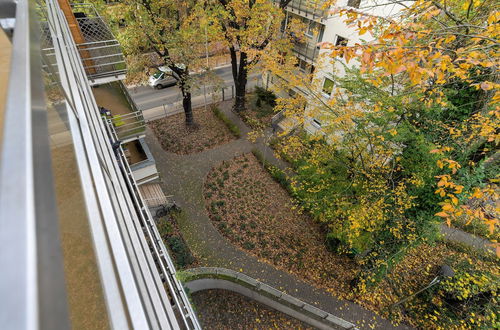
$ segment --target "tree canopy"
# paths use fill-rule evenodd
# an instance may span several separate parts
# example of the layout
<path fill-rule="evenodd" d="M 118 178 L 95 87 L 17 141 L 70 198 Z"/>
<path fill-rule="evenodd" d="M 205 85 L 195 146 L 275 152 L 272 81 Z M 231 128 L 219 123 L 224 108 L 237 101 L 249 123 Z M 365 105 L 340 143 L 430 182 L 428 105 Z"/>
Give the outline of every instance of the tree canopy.
<path fill-rule="evenodd" d="M 341 16 L 362 35 L 368 33 L 374 36 L 373 41 L 346 46 L 323 43 L 326 61 L 343 65 L 346 75 L 330 72 L 334 82 L 333 95 L 329 99 L 321 95 L 319 82 L 311 75 L 300 75 L 293 66 L 267 67 L 272 73 L 283 78 L 275 87 L 285 91 L 294 90 L 296 96 L 278 99 L 278 107 L 302 125 L 305 119 L 316 118 L 321 122 L 320 134 L 297 134 L 285 139 L 282 151 L 294 165 L 297 175 L 292 178 L 292 185 L 300 203 L 328 228 L 328 239 L 332 248 L 361 256 L 367 270 L 383 273 L 408 248 L 437 232 L 443 218 L 447 224 L 480 221 L 488 227 L 490 240 L 495 244 L 498 230 L 498 163 L 499 123 L 498 56 L 500 15 L 493 1 L 417 1 L 406 1 L 396 17 L 379 17 L 367 14 L 363 9 L 339 8 L 334 14 Z M 358 64 L 353 67 L 348 64 L 353 61 Z"/>

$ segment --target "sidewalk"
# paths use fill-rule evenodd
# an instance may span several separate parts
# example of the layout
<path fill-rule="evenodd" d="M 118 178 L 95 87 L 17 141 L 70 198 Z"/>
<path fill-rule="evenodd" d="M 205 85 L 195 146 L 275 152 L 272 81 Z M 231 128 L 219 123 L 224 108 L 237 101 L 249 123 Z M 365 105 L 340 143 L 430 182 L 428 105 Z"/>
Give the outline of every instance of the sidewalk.
<path fill-rule="evenodd" d="M 143 115 L 146 122 L 181 113 L 184 111 L 182 105 L 182 100 L 178 101 L 167 105 L 167 104 L 146 110 L 142 110 Z M 207 93 L 206 97 L 207 103 L 207 107 L 215 102 L 230 100 L 234 97 L 234 90 L 231 88 L 235 87 L 231 85 L 231 86 L 224 87 L 223 92 L 222 90 L 214 93 Z M 192 98 L 192 106 L 193 110 L 204 107 L 205 105 L 205 97 L 201 91 L 201 94 L 193 95 Z M 254 88 L 263 82 L 258 79 L 256 80 L 250 80 L 248 83 L 248 90 Z"/>

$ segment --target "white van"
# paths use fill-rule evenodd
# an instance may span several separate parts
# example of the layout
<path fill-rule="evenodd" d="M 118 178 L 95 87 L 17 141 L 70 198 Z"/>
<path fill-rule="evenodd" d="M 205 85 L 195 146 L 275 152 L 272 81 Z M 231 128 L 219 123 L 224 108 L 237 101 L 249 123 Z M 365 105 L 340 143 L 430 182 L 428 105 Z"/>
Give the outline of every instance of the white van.
<path fill-rule="evenodd" d="M 167 87 L 173 86 L 177 83 L 174 77 L 172 77 L 173 73 L 171 69 L 165 66 L 160 66 L 162 67 L 158 67 L 158 71 L 149 77 L 149 85 L 152 87 L 156 89 L 161 89 Z M 182 69 L 186 66 L 183 64 L 176 64 L 177 68 L 178 67 Z"/>

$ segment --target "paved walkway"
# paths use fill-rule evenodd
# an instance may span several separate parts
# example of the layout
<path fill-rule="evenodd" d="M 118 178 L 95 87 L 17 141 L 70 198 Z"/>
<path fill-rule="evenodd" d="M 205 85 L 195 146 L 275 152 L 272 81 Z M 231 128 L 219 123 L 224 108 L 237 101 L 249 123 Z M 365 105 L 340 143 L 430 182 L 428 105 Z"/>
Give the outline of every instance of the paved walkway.
<path fill-rule="evenodd" d="M 458 228 L 450 227 L 443 223 L 440 229 L 441 233 L 445 239 L 451 241 L 461 243 L 478 250 L 484 250 L 495 254 L 495 247 L 493 243 L 486 239 L 464 231 Z"/>
<path fill-rule="evenodd" d="M 284 164 L 274 158 L 272 150 L 263 143 L 263 139 L 258 140 L 256 145 L 247 140 L 247 133 L 251 130 L 230 110 L 231 102 L 224 102 L 220 107 L 223 112 L 241 128 L 242 138 L 200 153 L 188 155 L 181 155 L 165 152 L 149 129 L 147 131 L 147 143 L 156 160 L 157 167 L 162 178 L 162 186 L 166 193 L 175 196 L 175 200 L 185 212 L 186 217 L 179 220 L 179 226 L 185 239 L 195 255 L 199 258 L 202 266 L 223 267 L 244 273 L 254 278 L 348 321 L 357 324 L 361 328 L 369 328 L 370 325 L 380 329 L 396 329 L 391 323 L 384 319 L 352 302 L 340 300 L 323 290 L 314 287 L 286 272 L 279 270 L 236 247 L 222 236 L 212 224 L 205 209 L 205 204 L 203 194 L 203 186 L 206 175 L 216 165 L 222 161 L 231 159 L 237 155 L 250 152 L 256 147 L 265 153 L 269 161 L 280 167 Z M 407 327 L 401 326 L 397 328 L 403 329 Z"/>

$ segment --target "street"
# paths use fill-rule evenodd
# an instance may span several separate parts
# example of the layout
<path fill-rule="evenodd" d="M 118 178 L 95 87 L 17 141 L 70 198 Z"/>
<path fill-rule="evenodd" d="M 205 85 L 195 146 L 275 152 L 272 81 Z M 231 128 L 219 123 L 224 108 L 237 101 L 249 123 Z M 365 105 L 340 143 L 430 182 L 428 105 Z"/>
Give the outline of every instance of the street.
<path fill-rule="evenodd" d="M 173 86 L 159 90 L 157 90 L 149 86 L 138 86 L 136 87 L 129 88 L 129 93 L 139 109 L 143 111 L 146 118 L 154 116 L 156 112 L 161 113 L 162 109 L 177 103 L 181 102 L 182 98 L 180 90 L 177 86 Z M 234 86 L 231 70 L 231 65 L 213 70 L 223 82 L 223 86 L 225 86 L 226 98 L 231 96 L 231 87 Z M 193 106 L 199 105 L 204 103 L 203 87 L 202 86 L 192 91 L 192 100 Z M 256 73 L 249 76 L 248 81 L 247 88 L 252 88 L 257 84 L 261 77 L 261 73 Z M 207 94 L 212 91 L 212 86 L 207 86 Z"/>

